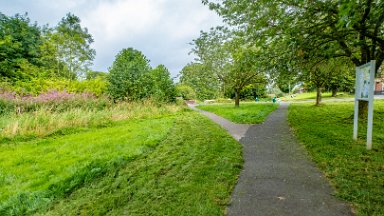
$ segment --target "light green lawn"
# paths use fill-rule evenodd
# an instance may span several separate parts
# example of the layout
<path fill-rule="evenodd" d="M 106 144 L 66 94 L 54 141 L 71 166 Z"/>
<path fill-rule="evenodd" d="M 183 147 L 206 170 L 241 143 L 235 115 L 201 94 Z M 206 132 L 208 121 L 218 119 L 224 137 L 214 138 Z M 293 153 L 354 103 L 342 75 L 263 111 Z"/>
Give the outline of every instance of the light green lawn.
<path fill-rule="evenodd" d="M 282 96 L 282 100 L 287 101 L 296 101 L 311 100 L 315 100 L 316 98 L 316 92 L 307 92 L 305 93 L 295 94 L 294 97 L 287 96 L 283 97 Z M 326 99 L 339 98 L 337 99 L 344 98 L 352 98 L 355 96 L 352 94 L 342 92 L 338 93 L 336 97 L 332 97 L 332 93 L 330 92 L 325 92 L 323 93 L 322 94 L 322 99 Z"/>
<path fill-rule="evenodd" d="M 353 204 L 357 210 L 358 215 L 363 216 L 384 215 L 384 129 L 383 125 L 384 115 L 384 102 L 375 101 L 375 105 L 373 137 L 373 150 L 370 151 L 366 150 L 365 143 L 366 123 L 360 123 L 359 134 L 360 140 L 356 142 L 352 140 L 353 124 L 353 103 L 327 103 L 317 107 L 310 104 L 292 104 L 289 109 L 289 121 L 298 139 L 305 145 L 314 161 L 315 161 L 336 188 L 337 192 L 336 196 Z"/>
<path fill-rule="evenodd" d="M 149 146 L 155 145 L 165 138 L 173 123 L 175 117 L 169 118 L 142 120 L 135 120 L 127 122 L 122 122 L 118 125 L 112 127 L 93 130 L 88 132 L 69 135 L 61 137 L 54 137 L 42 140 L 38 140 L 21 143 L 5 144 L 0 146 L 0 184 L 1 188 L 0 199 L 1 207 L 6 209 L 7 203 L 11 204 L 15 202 L 19 195 L 24 194 L 27 196 L 36 196 L 30 205 L 34 203 L 43 203 L 46 196 L 60 196 L 73 190 L 77 187 L 82 185 L 85 180 L 99 175 L 105 171 L 103 167 L 99 167 L 97 163 L 111 163 L 116 160 L 122 160 L 142 154 Z M 67 188 L 60 188 L 65 184 Z"/>
<path fill-rule="evenodd" d="M 278 104 L 266 103 L 259 103 L 253 102 L 251 103 L 241 103 L 239 107 L 235 107 L 234 104 L 228 104 L 206 105 L 198 106 L 197 108 L 214 113 L 227 119 L 235 123 L 248 124 L 256 124 L 264 122 L 265 118 L 273 111 L 278 107 Z"/>
<path fill-rule="evenodd" d="M 242 166 L 241 146 L 220 127 L 198 113 L 185 110 L 176 115 L 164 117 L 125 121 L 111 127 L 91 130 L 74 134 L 20 143 L 0 145 L 1 187 L 0 215 L 27 215 L 35 213 L 41 215 L 167 215 L 176 213 L 180 215 L 224 215 L 232 191 Z"/>

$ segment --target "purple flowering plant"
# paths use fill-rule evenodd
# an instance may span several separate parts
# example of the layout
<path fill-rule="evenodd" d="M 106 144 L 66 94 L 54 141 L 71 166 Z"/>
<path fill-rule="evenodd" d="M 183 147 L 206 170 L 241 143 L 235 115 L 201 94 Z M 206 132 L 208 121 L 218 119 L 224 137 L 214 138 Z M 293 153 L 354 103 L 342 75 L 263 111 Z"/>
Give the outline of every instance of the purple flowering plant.
<path fill-rule="evenodd" d="M 23 95 L 18 95 L 14 92 L 8 92 L 0 90 L 0 109 L 8 109 L 8 111 L 16 110 L 17 113 L 25 112 L 34 111 L 42 107 L 48 107 L 52 111 L 64 111 L 73 108 L 96 108 L 101 109 L 108 105 L 109 101 L 105 99 L 97 98 L 91 93 L 83 92 L 85 93 L 70 93 L 65 90 L 64 91 L 50 90 L 35 96 L 29 94 Z"/>

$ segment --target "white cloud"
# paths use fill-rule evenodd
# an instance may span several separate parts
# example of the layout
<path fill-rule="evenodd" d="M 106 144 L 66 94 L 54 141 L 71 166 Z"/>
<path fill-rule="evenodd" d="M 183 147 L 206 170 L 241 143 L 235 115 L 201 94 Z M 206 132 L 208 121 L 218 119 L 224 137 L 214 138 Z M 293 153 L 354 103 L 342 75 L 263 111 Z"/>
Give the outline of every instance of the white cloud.
<path fill-rule="evenodd" d="M 162 10 L 158 10 L 159 6 L 162 1 L 144 0 L 139 1 L 135 0 L 128 0 L 126 1 L 121 0 L 113 2 L 107 1 L 103 1 L 93 10 L 85 13 L 83 21 L 85 25 L 95 33 L 103 37 L 102 41 L 110 41 L 123 40 L 128 37 L 129 38 L 139 36 L 155 26 L 161 16 Z"/>
<path fill-rule="evenodd" d="M 7 15 L 28 12 L 32 21 L 38 21 L 40 26 L 47 23 L 51 26 L 55 26 L 66 13 L 70 12 L 80 17 L 82 26 L 87 27 L 89 31 L 93 36 L 95 41 L 92 46 L 96 49 L 97 54 L 94 63 L 94 69 L 104 71 L 111 66 L 117 53 L 124 48 L 132 47 L 141 51 L 151 60 L 153 67 L 162 64 L 169 68 L 173 76 L 174 76 L 188 63 L 194 58 L 188 55 L 191 46 L 187 44 L 199 36 L 200 30 L 206 30 L 221 23 L 217 15 L 202 4 L 200 0 L 57 0 L 53 1 L 49 0 L 36 0 L 32 1 L 20 0 L 3 0 L 6 2 L 2 6 Z"/>

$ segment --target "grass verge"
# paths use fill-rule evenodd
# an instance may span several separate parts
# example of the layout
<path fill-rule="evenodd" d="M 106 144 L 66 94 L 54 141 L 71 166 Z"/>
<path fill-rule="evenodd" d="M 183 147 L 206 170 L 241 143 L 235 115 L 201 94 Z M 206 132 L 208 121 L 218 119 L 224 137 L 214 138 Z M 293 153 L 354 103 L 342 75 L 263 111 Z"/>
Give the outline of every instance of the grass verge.
<path fill-rule="evenodd" d="M 365 149 L 365 141 L 366 123 L 359 122 L 359 134 L 360 140 L 356 142 L 352 140 L 353 125 L 353 103 L 329 103 L 318 107 L 307 104 L 292 104 L 289 109 L 289 122 L 300 142 L 304 144 L 313 159 L 335 187 L 337 192 L 336 196 L 353 204 L 357 211 L 358 215 L 363 216 L 384 215 L 384 128 L 382 125 L 384 118 L 384 103 L 375 101 L 375 106 L 373 138 L 373 150 L 369 151 Z"/>
<path fill-rule="evenodd" d="M 282 98 L 282 100 L 287 101 L 296 101 L 311 100 L 315 100 L 316 98 L 316 92 L 307 92 L 305 93 L 301 93 L 297 94 L 296 93 L 294 97 L 286 96 Z M 333 99 L 338 98 L 336 99 L 347 98 L 353 98 L 354 96 L 355 95 L 343 92 L 341 92 L 337 93 L 336 97 L 332 97 L 332 93 L 330 92 L 323 92 L 322 95 L 322 99 Z"/>
<path fill-rule="evenodd" d="M 197 108 L 214 113 L 227 119 L 235 123 L 246 124 L 256 124 L 264 122 L 265 118 L 273 111 L 279 106 L 277 104 L 267 103 L 241 103 L 240 107 L 236 107 L 232 104 L 208 105 L 202 105 L 197 107 Z"/>

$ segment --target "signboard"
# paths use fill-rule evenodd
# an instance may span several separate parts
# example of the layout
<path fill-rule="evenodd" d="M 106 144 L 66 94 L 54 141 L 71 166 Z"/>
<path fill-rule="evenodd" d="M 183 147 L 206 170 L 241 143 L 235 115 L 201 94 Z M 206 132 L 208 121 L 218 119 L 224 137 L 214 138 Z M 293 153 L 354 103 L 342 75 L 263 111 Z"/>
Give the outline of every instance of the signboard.
<path fill-rule="evenodd" d="M 372 149 L 372 136 L 373 114 L 373 106 L 374 90 L 375 66 L 375 60 L 373 60 L 368 63 L 363 65 L 356 68 L 356 74 L 355 97 L 354 121 L 353 139 L 357 140 L 358 130 L 358 121 L 359 105 L 359 101 L 368 101 L 368 111 L 367 134 L 367 149 Z"/>

